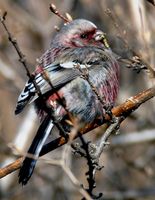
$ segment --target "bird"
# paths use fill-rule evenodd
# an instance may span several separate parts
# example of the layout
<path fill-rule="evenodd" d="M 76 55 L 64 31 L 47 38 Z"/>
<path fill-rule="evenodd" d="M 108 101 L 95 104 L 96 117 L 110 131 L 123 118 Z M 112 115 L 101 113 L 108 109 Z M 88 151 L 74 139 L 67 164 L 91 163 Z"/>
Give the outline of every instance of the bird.
<path fill-rule="evenodd" d="M 115 55 L 109 46 L 105 36 L 105 33 L 98 28 L 93 22 L 85 19 L 76 19 L 68 23 L 63 25 L 53 38 L 49 47 L 38 60 L 35 70 L 32 75 L 26 83 L 24 88 L 18 98 L 17 105 L 16 104 L 15 114 L 20 114 L 28 104 L 33 103 L 41 121 L 40 126 L 29 148 L 28 153 L 29 154 L 33 155 L 33 157 L 25 157 L 19 172 L 19 183 L 26 185 L 33 173 L 39 155 L 48 138 L 56 124 L 60 124 L 65 129 L 67 129 L 67 125 L 65 122 L 66 117 L 69 113 L 85 126 L 87 124 L 92 123 L 95 119 L 103 120 L 105 112 L 105 107 L 109 105 L 114 105 L 119 89 L 119 65 Z M 82 75 L 87 73 L 87 79 Z M 98 94 L 97 96 L 93 89 L 94 87 Z M 38 91 L 38 87 L 41 95 L 38 95 Z M 104 101 L 101 102 L 98 96 Z M 47 77 L 45 79 L 45 73 Z"/>

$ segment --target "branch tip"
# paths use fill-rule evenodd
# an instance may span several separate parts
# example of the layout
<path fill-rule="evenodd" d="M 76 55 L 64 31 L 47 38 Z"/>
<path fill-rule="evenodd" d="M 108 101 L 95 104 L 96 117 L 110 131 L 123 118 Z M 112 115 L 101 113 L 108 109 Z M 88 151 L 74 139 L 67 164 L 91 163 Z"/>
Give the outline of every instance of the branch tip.
<path fill-rule="evenodd" d="M 6 21 L 7 12 L 8 11 L 5 11 L 2 17 L 4 21 L 5 19 Z"/>
<path fill-rule="evenodd" d="M 50 7 L 51 12 L 53 12 L 55 14 L 59 13 L 58 12 L 57 8 L 56 8 L 55 4 L 51 3 L 49 9 Z"/>
<path fill-rule="evenodd" d="M 57 9 L 55 4 L 51 3 L 49 7 L 50 11 L 56 15 L 60 18 L 66 23 L 70 23 L 72 20 L 72 18 L 68 13 L 65 18 Z"/>

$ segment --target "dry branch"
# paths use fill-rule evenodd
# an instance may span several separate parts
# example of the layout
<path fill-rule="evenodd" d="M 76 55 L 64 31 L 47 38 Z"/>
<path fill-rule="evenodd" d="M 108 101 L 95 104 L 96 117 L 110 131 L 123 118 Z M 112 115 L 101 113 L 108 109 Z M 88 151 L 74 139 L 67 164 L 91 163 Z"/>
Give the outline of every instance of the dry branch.
<path fill-rule="evenodd" d="M 8 38 L 8 39 L 12 44 L 16 51 L 19 57 L 19 62 L 21 62 L 25 69 L 28 77 L 32 80 L 32 84 L 33 83 L 35 88 L 38 95 L 39 96 L 41 96 L 41 92 L 40 89 L 36 83 L 36 82 L 33 75 L 30 72 L 28 68 L 27 62 L 25 56 L 22 52 L 18 44 L 16 39 L 13 37 L 11 33 L 8 29 L 6 24 L 5 23 L 6 18 L 7 14 L 7 12 L 4 12 L 3 16 L 0 16 L 0 21 L 4 28 L 7 34 Z"/>
<path fill-rule="evenodd" d="M 132 58 L 128 59 L 124 59 L 120 57 L 119 60 L 127 64 L 127 67 L 132 68 L 138 72 L 142 70 L 143 69 L 148 69 L 151 75 L 151 77 L 155 77 L 155 71 L 151 65 L 145 60 L 143 58 L 140 54 L 141 53 L 136 52 L 135 50 L 131 48 L 128 41 L 124 35 L 123 31 L 122 30 L 116 20 L 116 16 L 114 14 L 110 9 L 106 9 L 105 12 L 111 19 L 113 23 L 116 30 L 117 30 L 119 39 L 123 42 L 124 46 L 124 48 L 128 50 L 129 53 L 130 51 L 133 55 Z M 128 63 L 128 64 L 126 63 L 127 61 Z"/>
<path fill-rule="evenodd" d="M 142 104 L 149 100 L 150 99 L 155 96 L 155 86 L 153 87 L 142 92 L 141 92 L 135 96 L 131 97 L 128 99 L 122 104 L 113 108 L 112 111 L 113 115 L 117 117 L 124 116 L 125 116 L 134 111 Z M 5 166 L 5 167 L 0 169 L 0 178 L 2 178 L 7 175 L 15 171 L 20 168 L 22 163 L 23 157 L 21 157 L 9 165 Z M 41 156 L 53 150 L 58 148 L 68 142 L 67 141 L 64 137 L 59 137 L 50 143 L 50 145 L 44 147 L 41 153 Z M 97 126 L 97 125 L 93 123 L 88 127 L 86 127 L 79 132 L 82 134 L 84 134 L 96 128 Z M 109 117 L 107 114 L 107 121 Z"/>
<path fill-rule="evenodd" d="M 2 178 L 11 173 L 15 171 L 20 168 L 21 164 L 23 160 L 23 157 L 22 157 L 18 159 L 14 162 L 8 165 L 3 168 L 0 169 L 0 178 Z"/>
<path fill-rule="evenodd" d="M 51 9 L 49 10 L 60 18 L 66 23 L 70 23 L 72 21 L 72 17 L 67 13 L 66 12 L 66 17 L 63 16 L 57 9 L 55 5 L 56 4 L 51 3 L 49 8 Z"/>

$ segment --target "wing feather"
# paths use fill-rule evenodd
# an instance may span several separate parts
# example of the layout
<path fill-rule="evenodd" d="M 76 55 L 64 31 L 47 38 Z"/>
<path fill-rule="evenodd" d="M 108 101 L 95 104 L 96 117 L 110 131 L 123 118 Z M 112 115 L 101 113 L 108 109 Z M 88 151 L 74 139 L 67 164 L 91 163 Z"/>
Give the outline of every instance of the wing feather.
<path fill-rule="evenodd" d="M 67 69 L 67 63 L 64 64 L 66 65 L 60 64 L 55 65 L 51 64 L 44 68 L 48 74 L 50 80 L 52 84 L 56 89 L 59 88 L 60 88 L 80 75 L 80 73 L 77 69 L 73 68 L 75 67 L 71 68 L 71 62 L 69 62 L 69 66 Z M 38 96 L 36 92 L 36 88 L 35 88 L 33 83 L 32 80 L 29 79 L 26 84 L 18 99 L 16 107 L 15 114 L 19 114 L 29 102 L 33 102 L 34 100 L 38 98 Z M 44 94 L 49 91 L 52 90 L 50 85 L 49 84 L 43 77 L 41 73 L 39 73 L 35 76 L 35 80 L 40 89 L 41 93 Z M 76 63 L 72 62 L 72 66 L 76 66 L 74 65 L 78 63 Z"/>

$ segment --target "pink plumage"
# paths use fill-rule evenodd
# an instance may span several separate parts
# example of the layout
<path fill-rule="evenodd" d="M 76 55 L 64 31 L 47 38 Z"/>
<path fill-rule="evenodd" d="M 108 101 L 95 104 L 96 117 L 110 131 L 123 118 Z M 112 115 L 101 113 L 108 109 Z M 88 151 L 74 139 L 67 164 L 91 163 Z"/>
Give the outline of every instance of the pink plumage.
<path fill-rule="evenodd" d="M 40 89 L 42 95 L 46 97 L 46 105 L 51 108 L 52 114 L 57 121 L 61 123 L 66 116 L 66 110 L 59 103 L 57 97 L 48 82 L 44 79 L 42 71 L 46 71 L 52 84 L 65 104 L 68 111 L 82 122 L 85 124 L 93 122 L 97 118 L 102 119 L 105 112 L 104 107 L 109 105 L 113 105 L 117 96 L 119 85 L 119 67 L 114 55 L 110 48 L 109 48 L 104 41 L 104 33 L 95 26 L 92 22 L 82 19 L 77 19 L 62 27 L 60 31 L 56 34 L 51 43 L 49 50 L 47 50 L 39 60 L 39 64 L 36 68 L 34 75 L 35 80 Z M 45 141 L 52 130 L 52 121 L 50 117 L 43 109 L 41 105 L 40 97 L 38 97 L 34 86 L 32 80 L 28 80 L 24 89 L 18 99 L 16 110 L 16 114 L 20 113 L 29 102 L 34 102 L 37 108 L 38 112 L 42 114 L 43 121 L 32 143 L 28 152 L 39 156 L 40 153 Z M 19 176 L 19 182 L 26 184 L 32 174 L 36 161 L 29 158 L 25 158 Z M 104 106 L 101 104 L 89 83 L 90 82 L 95 87 L 98 93 L 105 103 Z M 89 70 L 89 81 L 85 80 L 81 75 L 81 71 L 84 71 Z M 80 69 L 77 69 L 77 64 Z"/>

